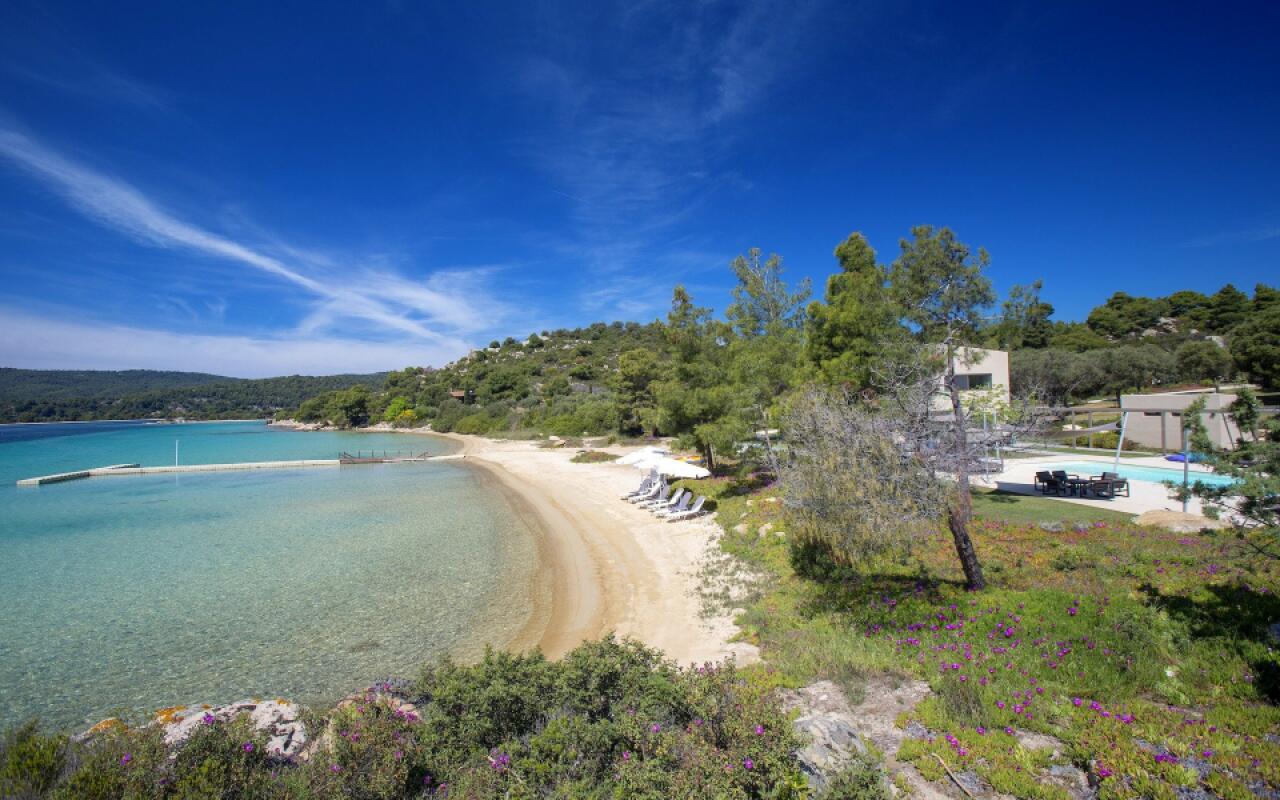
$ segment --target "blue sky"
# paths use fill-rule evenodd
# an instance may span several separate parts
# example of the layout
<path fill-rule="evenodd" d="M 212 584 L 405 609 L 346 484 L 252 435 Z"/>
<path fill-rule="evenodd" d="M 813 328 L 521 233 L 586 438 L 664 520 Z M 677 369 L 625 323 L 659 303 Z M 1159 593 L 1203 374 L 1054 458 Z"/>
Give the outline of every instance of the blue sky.
<path fill-rule="evenodd" d="M 887 263 L 912 224 L 950 225 L 965 242 L 988 248 L 998 289 L 1040 278 L 1061 319 L 1077 319 L 1115 290 L 1151 294 L 1280 280 L 1280 4 L 1214 4 L 818 2 L 674 3 L 27 3 L 8 0 L 0 15 L 0 366 L 189 369 L 244 376 L 374 370 L 445 362 L 492 338 L 613 319 L 649 320 L 664 314 L 673 284 L 685 283 L 699 302 L 723 310 L 732 283 L 727 261 L 752 246 L 783 254 L 790 278 L 822 282 L 833 269 L 832 248 L 853 230 L 864 231 Z"/>

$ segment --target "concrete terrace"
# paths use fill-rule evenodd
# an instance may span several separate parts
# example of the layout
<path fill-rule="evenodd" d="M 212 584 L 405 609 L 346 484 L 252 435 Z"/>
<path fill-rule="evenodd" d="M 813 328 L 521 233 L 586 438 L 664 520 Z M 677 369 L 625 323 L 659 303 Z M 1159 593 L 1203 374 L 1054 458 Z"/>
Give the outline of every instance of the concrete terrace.
<path fill-rule="evenodd" d="M 1063 453 L 1007 461 L 1005 470 L 997 475 L 974 479 L 974 485 L 1011 493 L 1040 496 L 1034 485 L 1035 473 L 1066 463 L 1088 463 L 1097 465 L 1096 474 L 1113 469 L 1114 459 L 1095 455 L 1080 455 Z M 1051 499 L 1125 513 L 1139 514 L 1155 510 L 1182 511 L 1181 501 L 1170 497 L 1170 491 L 1162 484 L 1144 480 L 1129 479 L 1130 496 L 1111 499 L 1047 495 Z M 1121 459 L 1121 468 L 1128 466 L 1152 467 L 1177 471 L 1180 477 L 1181 467 L 1156 456 Z M 1196 474 L 1211 474 L 1210 470 L 1198 464 L 1191 464 L 1190 471 L 1193 482 Z M 1203 511 L 1199 500 L 1193 498 L 1187 506 L 1190 513 L 1202 515 Z"/>

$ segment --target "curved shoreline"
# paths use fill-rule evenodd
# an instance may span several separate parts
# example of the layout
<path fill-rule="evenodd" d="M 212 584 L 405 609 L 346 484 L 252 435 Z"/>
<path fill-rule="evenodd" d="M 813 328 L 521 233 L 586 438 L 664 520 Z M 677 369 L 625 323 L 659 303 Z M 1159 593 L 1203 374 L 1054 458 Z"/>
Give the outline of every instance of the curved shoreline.
<path fill-rule="evenodd" d="M 557 658 L 582 642 L 612 632 L 662 650 L 668 658 L 684 664 L 735 658 L 740 664 L 758 660 L 756 647 L 731 640 L 739 631 L 729 615 L 707 617 L 703 613 L 698 572 L 705 555 L 717 547 L 720 526 L 708 517 L 670 524 L 617 498 L 638 484 L 639 472 L 613 463 L 571 464 L 573 449 L 540 449 L 532 443 L 433 433 L 460 446 L 467 462 L 496 480 L 538 538 L 539 575 L 550 588 L 550 601 L 545 609 L 535 606 L 535 617 L 507 647 L 518 650 L 537 644 L 548 657 Z"/>

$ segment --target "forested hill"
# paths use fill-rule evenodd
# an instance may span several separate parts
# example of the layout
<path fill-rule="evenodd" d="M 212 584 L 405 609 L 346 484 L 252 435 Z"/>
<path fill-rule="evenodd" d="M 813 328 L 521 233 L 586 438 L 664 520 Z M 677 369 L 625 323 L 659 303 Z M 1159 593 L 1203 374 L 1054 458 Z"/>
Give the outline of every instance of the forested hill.
<path fill-rule="evenodd" d="M 145 370 L 105 371 L 91 370 L 43 370 L 0 368 L 0 404 L 6 405 L 31 399 L 50 400 L 61 400 L 77 398 L 116 398 L 135 393 L 229 381 L 235 379 L 207 373 Z"/>
<path fill-rule="evenodd" d="M 1280 388 L 1280 290 L 1259 282 L 1251 296 L 1229 284 L 1210 295 L 1186 290 L 1159 297 L 1136 297 L 1117 291 L 1080 321 L 1058 321 L 1038 281 L 1014 287 L 1001 299 L 985 274 L 990 255 L 959 241 L 950 229 L 916 226 L 893 262 L 886 265 L 858 232 L 836 246 L 834 267 L 817 297 L 807 280 L 788 287 L 781 258 L 752 249 L 729 264 L 735 280 L 732 302 L 720 314 L 697 304 L 684 287 L 674 287 L 670 312 L 664 321 L 599 323 L 574 330 L 545 331 L 491 343 L 438 370 L 411 368 L 391 373 L 382 388 L 356 387 L 315 397 L 283 415 L 349 428 L 383 420 L 397 426 L 430 424 L 436 430 L 510 435 L 654 434 L 675 436 L 706 454 L 735 451 L 758 429 L 778 426 L 790 398 L 807 386 L 824 384 L 859 393 L 880 391 L 877 381 L 928 353 L 942 339 L 935 306 L 960 301 L 938 287 L 964 284 L 964 324 L 948 336 L 967 345 L 1009 350 L 1012 394 L 1056 406 L 1132 392 L 1250 380 L 1268 389 Z"/>
<path fill-rule="evenodd" d="M 0 369 L 0 422 L 40 422 L 158 417 L 200 419 L 218 419 L 268 417 L 283 408 L 292 408 L 318 394 L 346 389 L 359 384 L 379 388 L 386 380 L 386 373 L 313 377 L 293 376 L 262 379 L 240 379 L 203 373 L 138 370 L 116 371 Z"/>

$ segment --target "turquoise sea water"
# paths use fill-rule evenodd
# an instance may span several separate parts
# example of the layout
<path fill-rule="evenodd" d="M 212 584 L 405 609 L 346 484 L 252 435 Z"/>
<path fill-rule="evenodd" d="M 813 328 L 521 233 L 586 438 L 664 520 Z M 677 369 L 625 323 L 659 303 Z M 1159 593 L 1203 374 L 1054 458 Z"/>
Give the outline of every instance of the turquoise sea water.
<path fill-rule="evenodd" d="M 503 645 L 530 620 L 535 540 L 510 502 L 478 472 L 453 462 L 96 478 L 39 487 L 15 487 L 18 478 L 121 462 L 172 464 L 175 437 L 184 464 L 336 457 L 341 450 L 446 451 L 447 441 L 407 435 L 274 431 L 259 423 L 211 424 L 42 426 L 34 439 L 30 426 L 0 426 L 0 702 L 0 723 L 38 716 L 54 727 L 73 729 L 120 712 L 136 717 L 172 703 L 228 702 L 248 696 L 283 696 L 306 702 L 326 702 L 387 675 L 413 675 L 422 661 L 446 652 L 466 658 L 488 643 Z"/>
<path fill-rule="evenodd" d="M 1166 480 L 1181 483 L 1184 474 L 1181 467 L 1168 469 L 1152 467 L 1127 465 L 1122 461 L 1118 471 L 1119 475 L 1130 480 L 1140 480 L 1158 483 Z M 1111 464 L 1088 462 L 1054 464 L 1046 469 L 1053 470 L 1060 470 L 1083 476 L 1098 475 L 1104 471 L 1115 471 Z M 1228 476 L 1191 470 L 1189 474 L 1189 482 L 1199 481 L 1211 486 L 1231 486 L 1236 480 Z"/>

